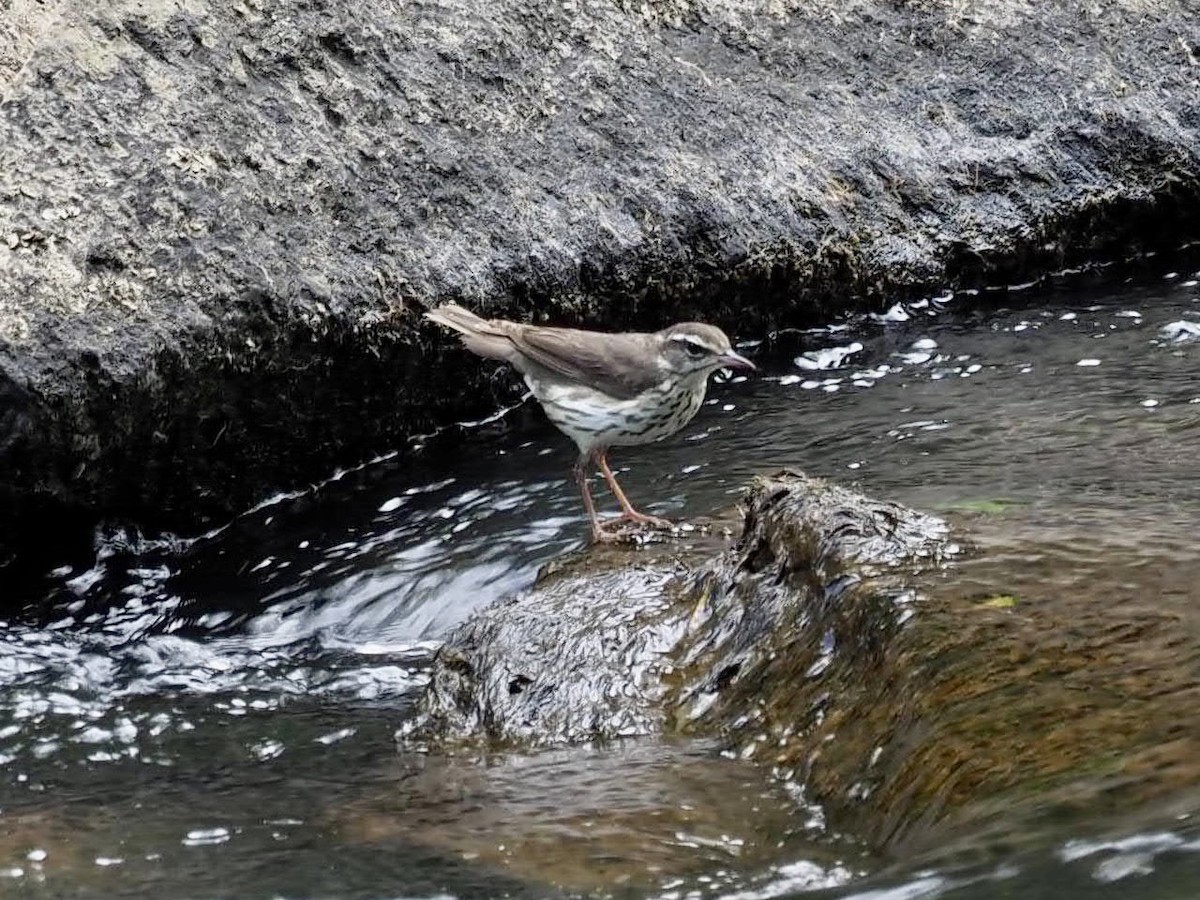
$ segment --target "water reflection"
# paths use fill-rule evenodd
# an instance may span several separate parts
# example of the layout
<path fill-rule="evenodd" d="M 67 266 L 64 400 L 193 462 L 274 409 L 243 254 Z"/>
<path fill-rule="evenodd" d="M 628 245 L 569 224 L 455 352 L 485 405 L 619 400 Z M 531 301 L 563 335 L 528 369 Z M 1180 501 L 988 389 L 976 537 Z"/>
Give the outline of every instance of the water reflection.
<path fill-rule="evenodd" d="M 549 751 L 533 756 L 498 756 L 485 760 L 432 758 L 416 769 L 399 765 L 394 788 L 330 813 L 340 820 L 340 830 L 369 846 L 408 841 L 443 850 L 522 877 L 525 881 L 582 890 L 602 890 L 617 885 L 642 889 L 683 887 L 673 895 L 709 896 L 754 877 L 783 850 L 812 857 L 807 864 L 826 887 L 845 883 L 855 876 L 865 853 L 851 841 L 826 838 L 814 844 L 804 802 L 795 785 L 771 779 L 769 772 L 724 759 L 705 743 L 644 740 L 603 747 L 580 747 Z"/>

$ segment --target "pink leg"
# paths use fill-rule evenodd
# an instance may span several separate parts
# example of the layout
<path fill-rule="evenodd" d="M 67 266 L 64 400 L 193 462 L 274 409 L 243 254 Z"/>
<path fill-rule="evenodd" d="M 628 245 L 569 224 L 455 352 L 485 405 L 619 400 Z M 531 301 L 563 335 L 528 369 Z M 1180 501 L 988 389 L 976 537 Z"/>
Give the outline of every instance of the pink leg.
<path fill-rule="evenodd" d="M 634 508 L 617 482 L 615 477 L 606 460 L 606 451 L 601 450 L 596 456 L 602 473 L 611 491 L 622 508 L 622 515 L 616 521 L 629 521 L 654 527 L 670 529 L 674 527 L 669 520 L 644 514 Z"/>
<path fill-rule="evenodd" d="M 575 476 L 580 489 L 584 506 L 588 516 L 591 528 L 593 541 L 598 543 L 611 542 L 617 540 L 617 536 L 603 530 L 595 508 L 588 483 L 588 473 L 587 468 L 592 458 L 591 454 L 585 456 L 581 456 L 574 469 Z"/>

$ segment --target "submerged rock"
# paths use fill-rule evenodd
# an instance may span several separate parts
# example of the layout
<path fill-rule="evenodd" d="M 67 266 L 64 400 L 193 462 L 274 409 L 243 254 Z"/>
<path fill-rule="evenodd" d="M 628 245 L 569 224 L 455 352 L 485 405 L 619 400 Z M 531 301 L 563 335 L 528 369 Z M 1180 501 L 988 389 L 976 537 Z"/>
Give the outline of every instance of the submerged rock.
<path fill-rule="evenodd" d="M 697 317 L 754 330 L 817 317 L 897 291 L 1004 281 L 1108 253 L 1182 241 L 1196 223 L 1200 32 L 1190 3 L 1131 0 L 1086 4 L 894 2 L 727 3 L 722 0 L 564 4 L 504 0 L 361 4 L 298 1 L 213 4 L 156 0 L 9 2 L 0 21 L 0 562 L 43 541 L 61 552 L 65 514 L 126 517 L 144 525 L 197 529 L 278 490 L 394 448 L 404 435 L 496 400 L 488 370 L 457 352 L 443 359 L 447 337 L 418 328 L 423 303 L 454 299 L 496 314 L 624 327 Z"/>

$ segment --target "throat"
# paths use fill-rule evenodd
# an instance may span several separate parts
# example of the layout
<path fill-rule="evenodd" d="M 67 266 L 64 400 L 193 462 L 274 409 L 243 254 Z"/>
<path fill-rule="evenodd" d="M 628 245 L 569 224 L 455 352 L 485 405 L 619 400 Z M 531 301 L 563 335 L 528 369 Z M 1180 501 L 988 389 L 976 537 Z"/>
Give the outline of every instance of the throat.
<path fill-rule="evenodd" d="M 705 398 L 709 381 L 709 372 L 701 372 L 687 375 L 680 378 L 670 393 L 676 392 L 685 394 L 693 398 L 693 403 L 697 408 Z"/>

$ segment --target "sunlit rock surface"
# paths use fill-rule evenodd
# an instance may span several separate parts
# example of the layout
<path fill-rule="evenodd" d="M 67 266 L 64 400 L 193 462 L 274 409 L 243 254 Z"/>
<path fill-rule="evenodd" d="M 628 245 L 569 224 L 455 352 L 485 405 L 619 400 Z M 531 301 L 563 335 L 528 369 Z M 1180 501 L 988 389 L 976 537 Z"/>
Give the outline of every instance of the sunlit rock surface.
<path fill-rule="evenodd" d="M 527 318 L 643 326 L 695 315 L 748 330 L 820 316 L 896 289 L 1001 281 L 1106 254 L 1177 241 L 1195 230 L 1200 24 L 1190 3 L 1129 0 L 1083 4 L 895 2 L 728 3 L 719 0 L 655 3 L 398 3 L 15 0 L 0 17 L 0 543 L 26 548 L 49 535 L 63 542 L 63 511 L 193 529 L 284 488 L 393 448 L 402 435 L 495 401 L 487 370 L 416 325 L 422 303 L 448 299 Z"/>

